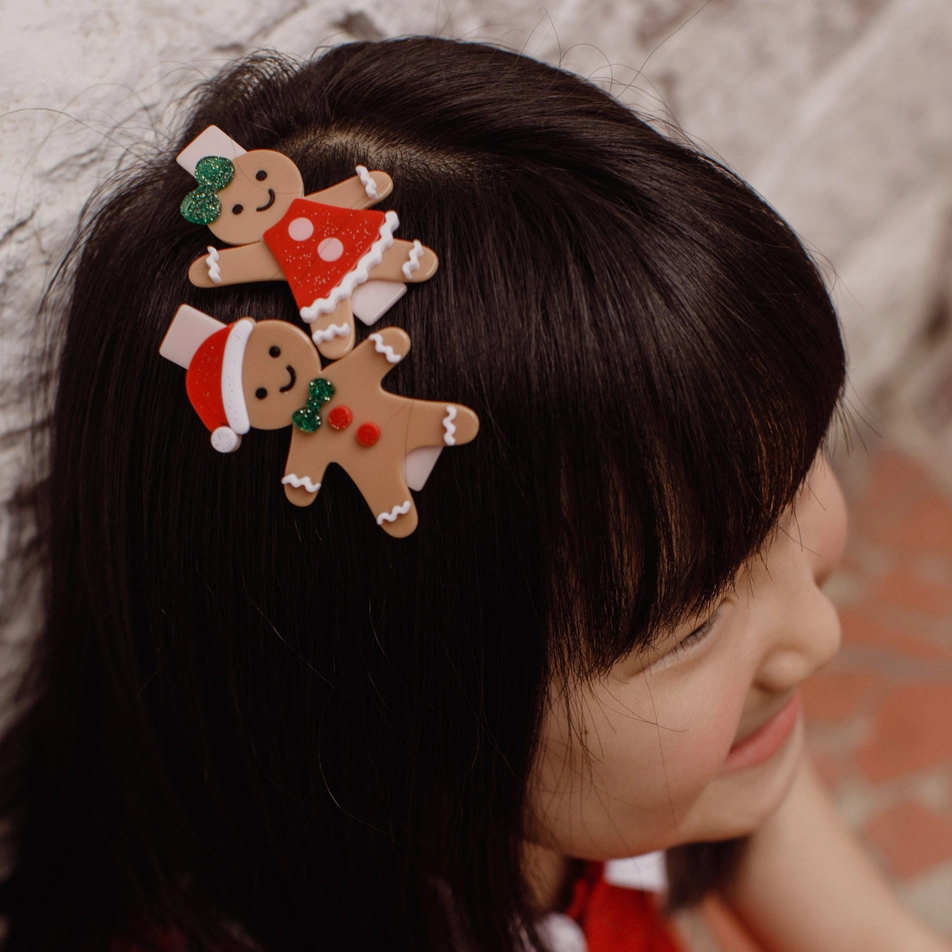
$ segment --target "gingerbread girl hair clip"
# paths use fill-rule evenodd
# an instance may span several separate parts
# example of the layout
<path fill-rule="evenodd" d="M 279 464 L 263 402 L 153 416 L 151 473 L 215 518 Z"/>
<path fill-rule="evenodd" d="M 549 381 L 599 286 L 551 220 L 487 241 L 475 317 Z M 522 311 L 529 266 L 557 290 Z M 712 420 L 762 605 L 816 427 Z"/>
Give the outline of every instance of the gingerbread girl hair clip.
<path fill-rule="evenodd" d="M 210 432 L 212 445 L 221 452 L 235 451 L 248 430 L 292 427 L 290 448 L 282 484 L 288 500 L 301 507 L 315 501 L 326 467 L 333 462 L 343 467 L 359 488 L 377 522 L 390 536 L 404 537 L 414 532 L 419 518 L 409 489 L 421 490 L 444 447 L 469 443 L 478 433 L 479 419 L 472 410 L 459 404 L 411 399 L 383 390 L 381 379 L 409 353 L 410 337 L 393 326 L 375 332 L 343 358 L 322 369 L 317 350 L 304 332 L 286 321 L 243 318 L 227 326 L 191 306 L 180 306 L 160 347 L 160 354 L 186 369 L 186 390 L 192 405 Z"/>
<path fill-rule="evenodd" d="M 392 236 L 400 221 L 395 211 L 382 212 L 369 208 L 389 195 L 394 185 L 388 174 L 356 166 L 356 176 L 307 196 L 298 166 L 286 155 L 272 150 L 246 150 L 216 126 L 210 126 L 177 156 L 178 163 L 197 179 L 197 187 L 182 200 L 181 213 L 190 222 L 207 226 L 218 239 L 233 247 L 218 249 L 213 246 L 188 269 L 191 284 L 202 287 L 282 279 L 289 284 L 303 320 L 311 326 L 313 340 L 324 357 L 337 360 L 354 347 L 353 315 L 372 325 L 406 292 L 406 284 L 428 280 L 438 268 L 437 255 L 418 240 L 404 241 Z"/>

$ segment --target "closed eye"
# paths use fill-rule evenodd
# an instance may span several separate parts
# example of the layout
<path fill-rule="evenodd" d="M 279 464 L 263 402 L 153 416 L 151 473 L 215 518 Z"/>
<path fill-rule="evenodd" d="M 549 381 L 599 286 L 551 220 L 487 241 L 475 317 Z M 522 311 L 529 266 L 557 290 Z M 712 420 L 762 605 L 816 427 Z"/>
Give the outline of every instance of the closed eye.
<path fill-rule="evenodd" d="M 721 607 L 719 607 L 700 625 L 671 647 L 666 655 L 670 657 L 676 657 L 684 652 L 688 651 L 705 640 L 714 628 L 721 612 Z"/>

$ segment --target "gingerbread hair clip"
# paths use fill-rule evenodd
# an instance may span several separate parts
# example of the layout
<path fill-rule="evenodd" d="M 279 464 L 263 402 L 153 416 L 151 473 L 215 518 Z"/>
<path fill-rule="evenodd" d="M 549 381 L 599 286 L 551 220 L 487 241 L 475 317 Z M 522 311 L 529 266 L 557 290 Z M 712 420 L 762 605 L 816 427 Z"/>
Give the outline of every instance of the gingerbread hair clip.
<path fill-rule="evenodd" d="M 478 433 L 479 419 L 472 410 L 459 404 L 412 399 L 383 390 L 382 378 L 409 353 L 410 337 L 393 326 L 374 333 L 344 357 L 322 369 L 317 350 L 303 330 L 284 321 L 243 318 L 227 326 L 191 306 L 180 306 L 159 349 L 161 355 L 186 369 L 186 394 L 211 435 L 212 445 L 221 452 L 235 451 L 248 430 L 292 427 L 290 448 L 282 484 L 287 498 L 299 507 L 313 504 L 328 464 L 338 463 L 358 486 L 377 522 L 390 536 L 404 537 L 414 532 L 419 518 L 409 489 L 421 490 L 444 447 L 469 443 Z"/>
<path fill-rule="evenodd" d="M 182 200 L 181 213 L 190 222 L 207 226 L 216 237 L 231 247 L 218 249 L 213 246 L 189 268 L 189 280 L 198 287 L 276 280 L 288 282 L 303 320 L 310 325 L 313 339 L 323 357 L 336 360 L 353 349 L 355 338 L 353 315 L 372 325 L 406 292 L 406 284 L 428 280 L 438 268 L 437 255 L 418 240 L 406 241 L 393 237 L 399 222 L 396 212 L 374 210 L 370 207 L 388 196 L 394 185 L 389 175 L 357 165 L 355 177 L 306 196 L 299 168 L 287 155 L 271 150 L 245 150 L 216 126 L 210 126 L 177 156 L 178 163 L 196 178 L 197 187 Z"/>

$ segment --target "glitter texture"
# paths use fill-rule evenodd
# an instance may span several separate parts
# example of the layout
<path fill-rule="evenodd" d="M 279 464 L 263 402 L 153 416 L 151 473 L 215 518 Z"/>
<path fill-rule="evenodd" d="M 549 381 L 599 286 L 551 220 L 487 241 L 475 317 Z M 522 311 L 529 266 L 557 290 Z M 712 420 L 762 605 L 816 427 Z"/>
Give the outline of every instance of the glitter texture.
<path fill-rule="evenodd" d="M 218 156 L 208 156 L 201 159 L 196 165 L 194 174 L 199 186 L 209 187 L 215 190 L 223 189 L 231 182 L 234 176 L 234 165 L 231 160 Z"/>
<path fill-rule="evenodd" d="M 227 186 L 234 178 L 234 165 L 231 160 L 218 156 L 206 156 L 197 163 L 195 170 L 195 176 L 198 186 L 185 197 L 180 207 L 181 214 L 188 221 L 194 224 L 208 225 L 217 220 L 221 212 L 221 204 L 216 192 Z"/>
<path fill-rule="evenodd" d="M 217 220 L 221 211 L 221 203 L 214 189 L 206 187 L 199 187 L 190 192 L 181 203 L 180 212 L 185 219 L 193 224 L 208 225 Z"/>
<path fill-rule="evenodd" d="M 306 406 L 292 413 L 292 421 L 295 427 L 306 433 L 314 433 L 322 424 L 320 413 L 322 406 L 332 398 L 335 392 L 333 384 L 325 378 L 315 378 L 309 382 L 309 396 Z"/>

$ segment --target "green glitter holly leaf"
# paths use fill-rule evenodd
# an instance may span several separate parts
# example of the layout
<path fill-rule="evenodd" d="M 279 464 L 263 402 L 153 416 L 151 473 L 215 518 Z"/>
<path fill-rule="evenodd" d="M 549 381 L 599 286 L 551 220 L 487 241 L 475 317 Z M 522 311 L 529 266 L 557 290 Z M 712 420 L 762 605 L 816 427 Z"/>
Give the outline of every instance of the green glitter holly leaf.
<path fill-rule="evenodd" d="M 217 156 L 206 156 L 196 164 L 195 175 L 198 187 L 191 191 L 181 203 L 180 212 L 187 221 L 195 224 L 208 225 L 217 220 L 221 213 L 221 203 L 216 193 L 231 182 L 235 173 L 233 162 L 225 157 Z"/>
<path fill-rule="evenodd" d="M 306 433 L 313 433 L 323 424 L 319 412 L 310 406 L 306 406 L 295 411 L 292 415 L 292 421 L 294 426 Z"/>
<path fill-rule="evenodd" d="M 233 162 L 225 157 L 217 156 L 206 156 L 197 162 L 194 175 L 199 185 L 209 187 L 215 190 L 223 189 L 233 180 L 235 172 Z"/>
<path fill-rule="evenodd" d="M 314 401 L 319 401 L 318 406 L 329 401 L 333 396 L 335 392 L 335 388 L 331 382 L 325 378 L 315 378 L 309 382 L 309 405 Z"/>
<path fill-rule="evenodd" d="M 214 222 L 219 218 L 221 211 L 221 203 L 214 189 L 202 186 L 195 189 L 189 193 L 181 203 L 180 212 L 185 219 L 193 224 L 208 225 Z"/>
<path fill-rule="evenodd" d="M 333 384 L 325 378 L 315 378 L 309 382 L 309 395 L 306 406 L 295 411 L 292 415 L 292 424 L 304 433 L 314 433 L 322 424 L 320 413 L 322 406 L 332 398 L 335 392 Z"/>

